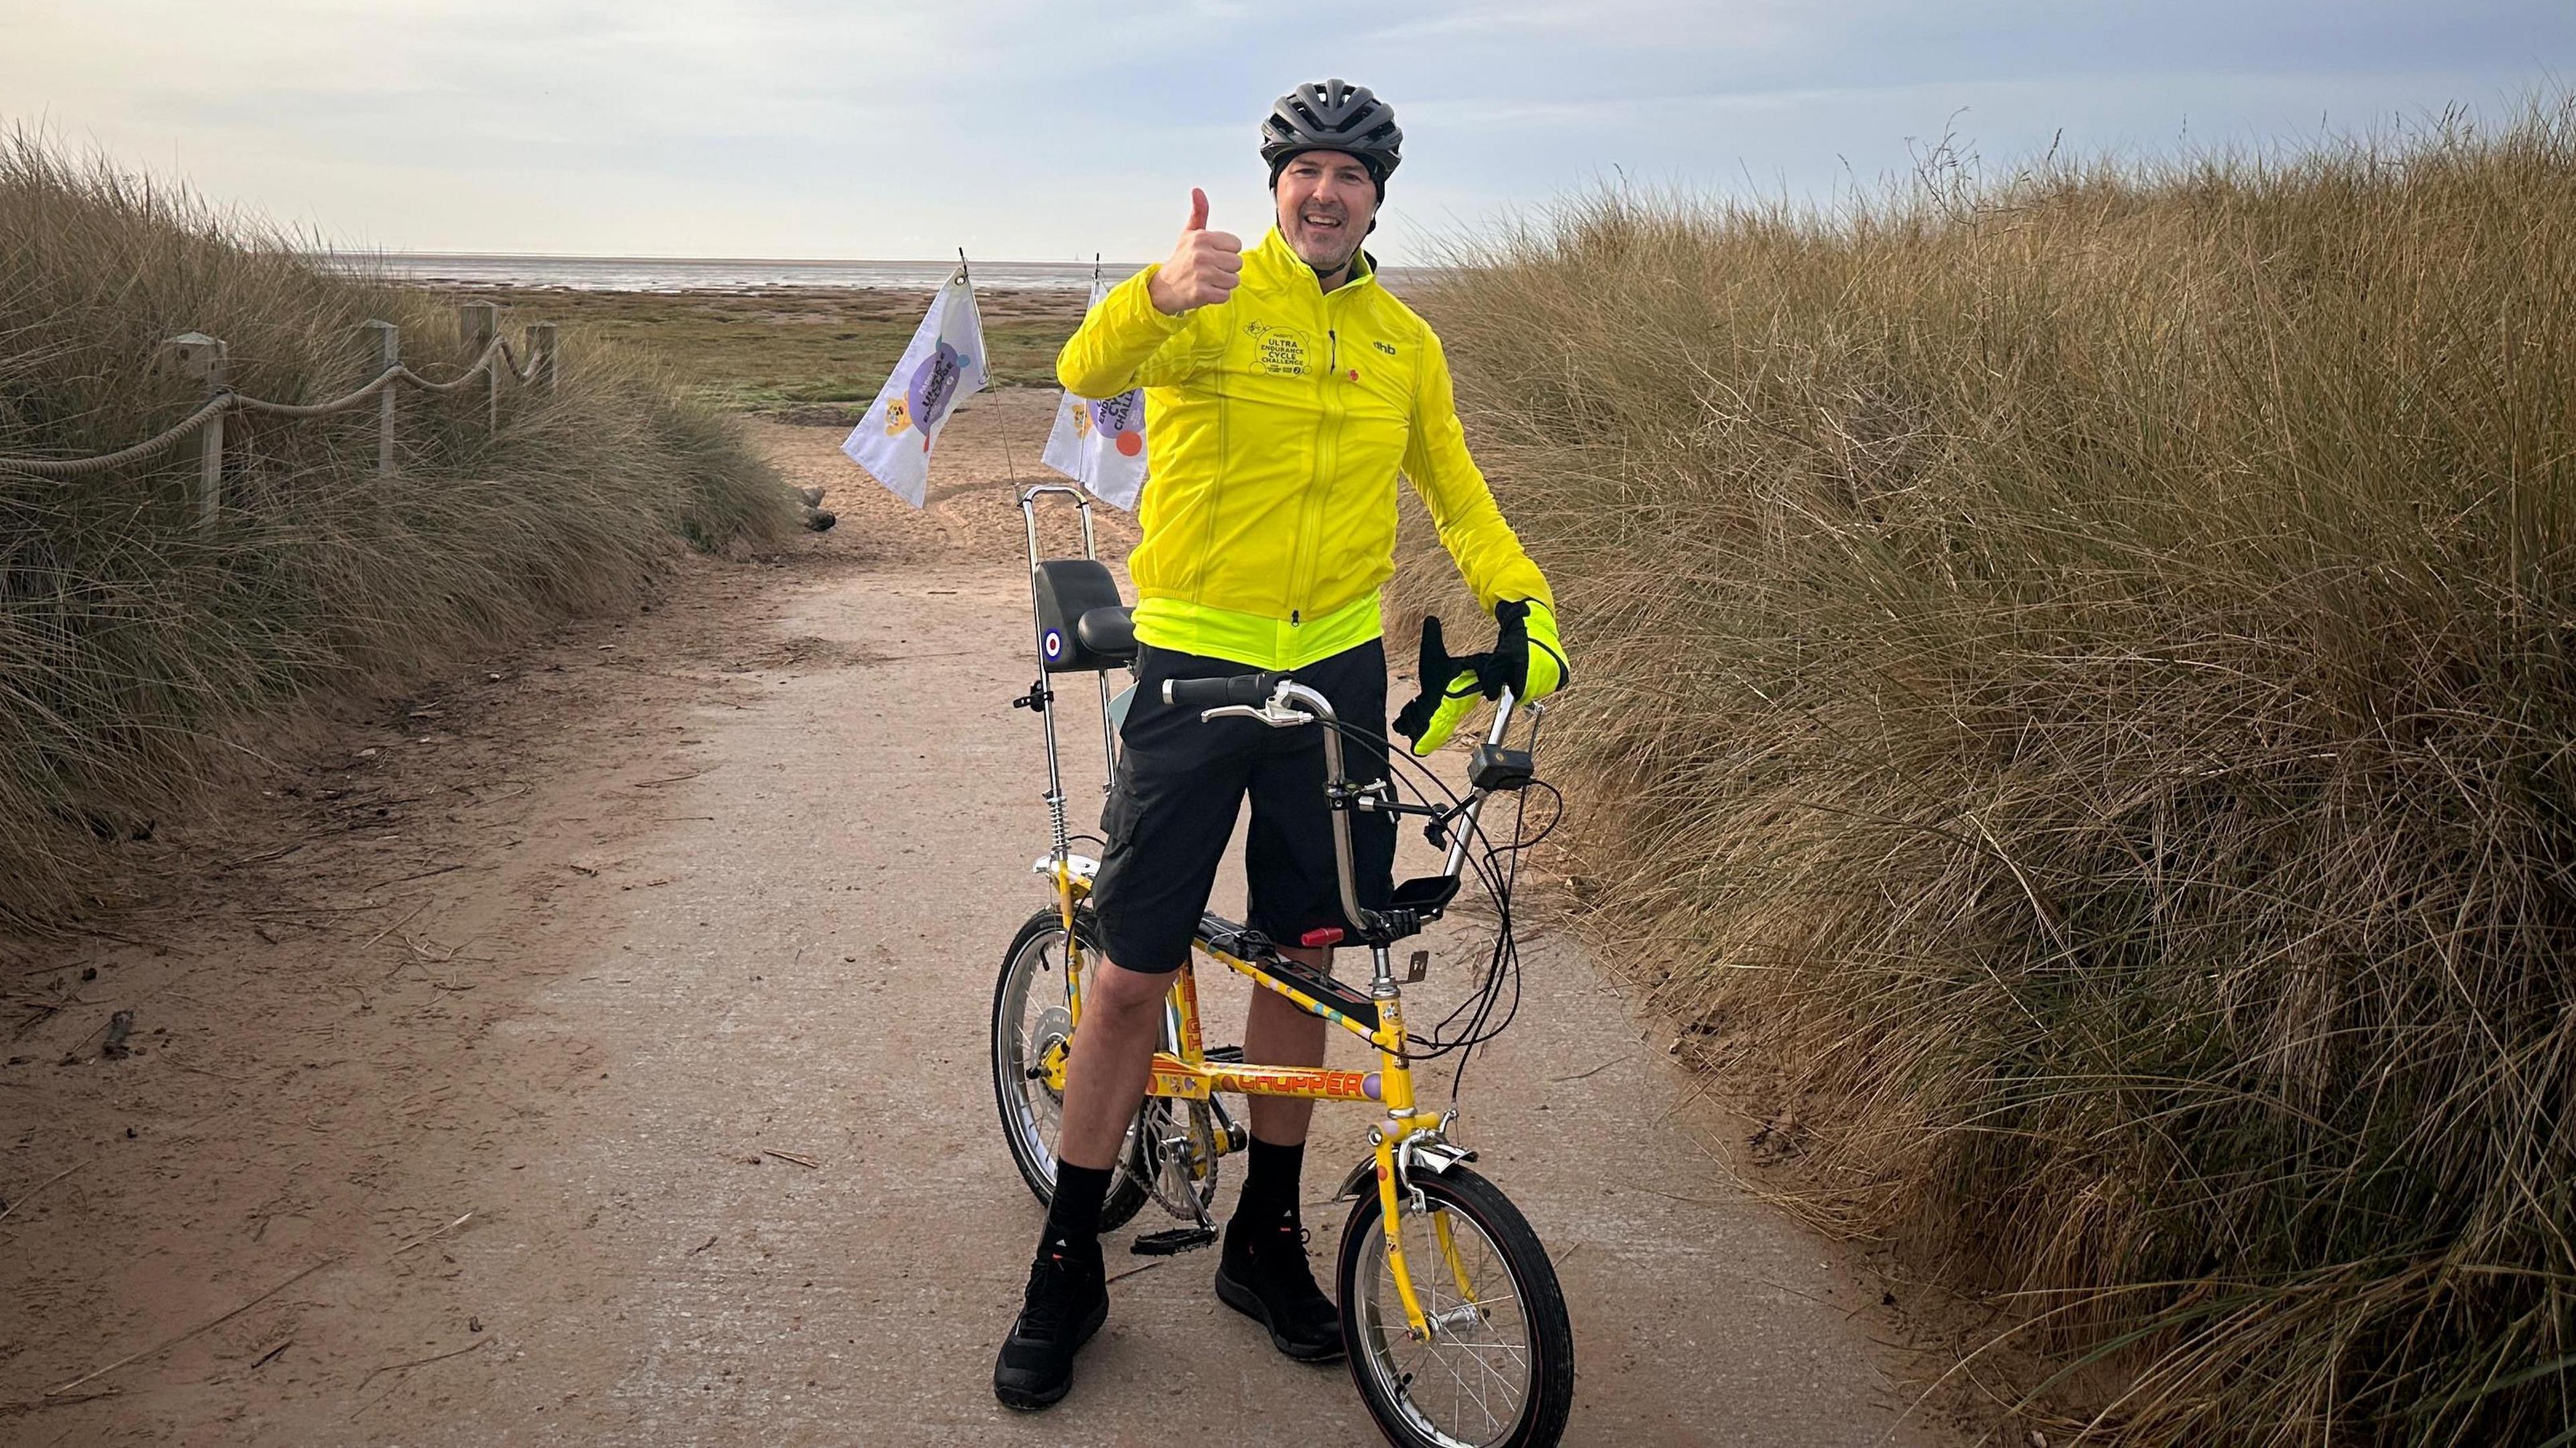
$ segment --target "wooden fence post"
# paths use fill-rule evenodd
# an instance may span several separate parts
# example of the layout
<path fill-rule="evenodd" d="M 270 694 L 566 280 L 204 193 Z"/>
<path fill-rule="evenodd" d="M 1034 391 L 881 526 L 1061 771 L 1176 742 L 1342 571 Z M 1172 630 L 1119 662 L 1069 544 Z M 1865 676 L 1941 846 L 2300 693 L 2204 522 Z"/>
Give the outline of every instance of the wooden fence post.
<path fill-rule="evenodd" d="M 224 342 L 193 330 L 163 343 L 168 364 L 180 375 L 203 382 L 210 398 L 226 386 L 227 348 Z M 225 416 L 220 410 L 200 425 L 200 464 L 198 524 L 201 529 L 211 529 L 220 517 Z"/>
<path fill-rule="evenodd" d="M 390 476 L 394 469 L 398 386 L 389 382 L 378 395 L 377 407 L 379 428 L 376 471 L 379 478 Z M 378 378 L 400 366 L 399 329 L 396 324 L 381 320 L 370 320 L 362 324 L 361 331 L 370 338 Z"/>
<path fill-rule="evenodd" d="M 468 301 L 458 304 L 460 337 L 470 360 L 489 346 L 497 327 L 498 304 L 487 301 Z"/>
<path fill-rule="evenodd" d="M 469 359 L 480 357 L 493 343 L 497 335 L 498 305 L 487 301 L 472 301 L 459 304 L 460 329 Z M 498 433 L 500 388 L 498 365 L 487 369 L 487 425 L 490 431 Z"/>
<path fill-rule="evenodd" d="M 534 365 L 532 381 L 540 392 L 553 393 L 556 384 L 557 368 L 558 326 L 550 322 L 536 322 L 529 326 L 529 339 Z"/>

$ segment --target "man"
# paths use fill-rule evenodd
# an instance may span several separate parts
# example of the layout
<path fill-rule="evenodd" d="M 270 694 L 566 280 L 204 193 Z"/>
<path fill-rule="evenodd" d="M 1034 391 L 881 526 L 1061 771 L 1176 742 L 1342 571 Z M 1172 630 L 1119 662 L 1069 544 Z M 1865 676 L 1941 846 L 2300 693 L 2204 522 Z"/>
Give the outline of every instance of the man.
<path fill-rule="evenodd" d="M 1278 223 L 1255 247 L 1211 229 L 1203 191 L 1170 258 L 1109 292 L 1061 353 L 1058 375 L 1074 394 L 1099 398 L 1147 387 L 1152 465 L 1132 559 L 1140 675 L 1106 819 L 1109 846 L 1092 894 L 1103 946 L 1068 1066 L 1056 1190 L 1019 1316 L 998 1355 L 995 1396 L 1013 1409 L 1042 1409 L 1069 1390 L 1074 1355 L 1107 1317 L 1098 1221 L 1126 1131 L 1143 1098 L 1171 975 L 1183 965 L 1244 796 L 1251 796 L 1248 924 L 1278 942 L 1341 919 L 1318 730 L 1276 731 L 1161 703 L 1163 680 L 1285 670 L 1329 697 L 1341 719 L 1383 733 L 1386 679 L 1378 591 L 1392 572 L 1398 471 L 1411 479 L 1478 600 L 1506 624 L 1505 672 L 1457 675 L 1427 722 L 1407 711 L 1420 754 L 1439 746 L 1485 686 L 1541 697 L 1565 679 L 1548 586 L 1502 518 L 1466 450 L 1441 346 L 1429 327 L 1379 285 L 1362 246 L 1401 154 L 1393 110 L 1366 89 L 1332 79 L 1282 96 L 1262 128 Z M 1309 1270 L 1297 1201 L 1311 1101 L 1254 1097 L 1248 1168 L 1215 1278 L 1219 1298 L 1263 1324 L 1278 1350 L 1302 1361 L 1330 1361 L 1343 1353 L 1338 1313 Z M 1271 991 L 1254 991 L 1243 1046 L 1251 1063 L 1321 1065 L 1327 1025 Z M 1363 906 L 1386 898 L 1396 837 L 1391 818 L 1355 812 L 1352 827 Z M 1386 777 L 1384 742 L 1348 742 L 1345 767 L 1357 782 Z M 1327 967 L 1331 950 L 1288 950 Z"/>

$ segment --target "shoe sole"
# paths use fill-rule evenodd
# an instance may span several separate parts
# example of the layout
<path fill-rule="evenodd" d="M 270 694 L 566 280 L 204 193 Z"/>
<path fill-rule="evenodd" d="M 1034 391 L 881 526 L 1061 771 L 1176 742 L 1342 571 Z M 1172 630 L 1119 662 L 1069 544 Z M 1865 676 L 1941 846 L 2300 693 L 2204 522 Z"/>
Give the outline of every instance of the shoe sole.
<path fill-rule="evenodd" d="M 1223 1303 L 1262 1325 L 1268 1333 L 1275 1348 L 1284 1355 L 1296 1361 L 1321 1364 L 1339 1360 L 1346 1355 L 1346 1345 L 1339 1343 L 1319 1349 L 1300 1346 L 1289 1341 L 1280 1334 L 1256 1293 L 1230 1279 L 1221 1268 L 1215 1278 L 1216 1293 Z"/>
<path fill-rule="evenodd" d="M 1073 1375 L 1069 1370 L 1064 1381 L 1051 1392 L 1032 1392 L 1006 1387 L 996 1381 L 994 1390 L 997 1401 L 1006 1408 L 1021 1412 L 1036 1412 L 1047 1408 L 1062 1400 L 1071 1390 Z M 1105 1299 L 1099 1307 L 1086 1321 L 1074 1346 L 1074 1352 L 1078 1353 L 1105 1323 L 1108 1309 Z"/>

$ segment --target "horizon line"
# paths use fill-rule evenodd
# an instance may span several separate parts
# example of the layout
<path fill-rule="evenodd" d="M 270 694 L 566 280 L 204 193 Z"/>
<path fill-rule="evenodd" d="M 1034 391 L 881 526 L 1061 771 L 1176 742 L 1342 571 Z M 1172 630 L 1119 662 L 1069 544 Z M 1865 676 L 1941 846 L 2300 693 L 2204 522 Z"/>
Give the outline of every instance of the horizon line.
<path fill-rule="evenodd" d="M 669 254 L 565 253 L 535 251 L 487 251 L 456 249 L 321 246 L 298 249 L 308 256 L 423 257 L 503 261 L 630 262 L 682 262 L 754 265 L 955 265 L 955 258 L 710 256 Z M 1041 260 L 1010 258 L 987 258 L 983 265 L 1141 267 L 1150 263 L 1085 259 Z M 976 264 L 971 256 L 964 258 L 970 267 Z"/>

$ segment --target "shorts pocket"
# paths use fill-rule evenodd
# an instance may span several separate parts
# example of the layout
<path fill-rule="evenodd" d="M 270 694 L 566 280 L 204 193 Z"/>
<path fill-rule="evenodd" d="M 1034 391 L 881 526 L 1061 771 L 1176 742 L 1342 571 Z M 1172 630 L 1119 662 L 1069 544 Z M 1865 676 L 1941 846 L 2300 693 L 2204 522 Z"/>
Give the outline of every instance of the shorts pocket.
<path fill-rule="evenodd" d="M 1112 789 L 1105 799 L 1100 824 L 1106 847 L 1112 851 L 1130 843 L 1142 817 L 1143 805 L 1136 797 L 1133 775 L 1122 756 Z"/>

